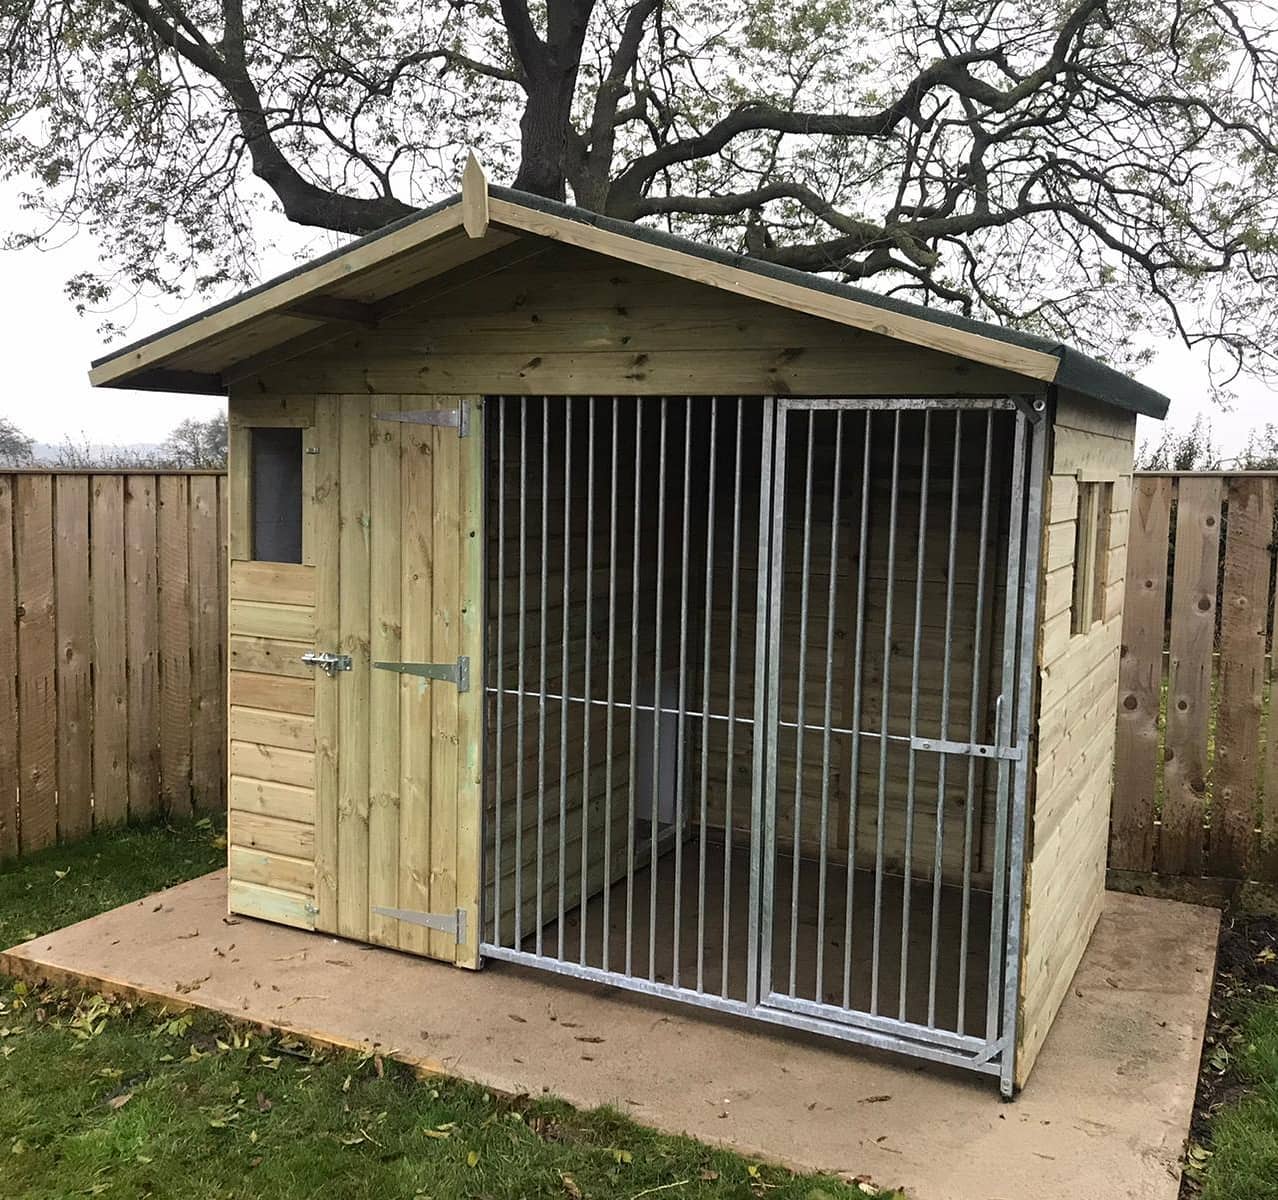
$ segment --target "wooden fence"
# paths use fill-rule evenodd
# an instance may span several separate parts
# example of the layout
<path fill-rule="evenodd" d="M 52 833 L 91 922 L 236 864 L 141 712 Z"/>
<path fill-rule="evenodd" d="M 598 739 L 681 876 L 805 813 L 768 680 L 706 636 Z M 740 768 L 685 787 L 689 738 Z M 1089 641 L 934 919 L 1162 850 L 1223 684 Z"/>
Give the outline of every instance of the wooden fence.
<path fill-rule="evenodd" d="M 1278 473 L 1138 473 L 1133 480 L 1110 847 L 1110 868 L 1179 876 L 1278 881 L 1278 727 L 1273 710 L 1273 642 Z"/>
<path fill-rule="evenodd" d="M 225 485 L 219 472 L 0 471 L 0 859 L 83 836 L 93 828 L 163 813 L 184 814 L 223 806 L 224 742 Z"/>

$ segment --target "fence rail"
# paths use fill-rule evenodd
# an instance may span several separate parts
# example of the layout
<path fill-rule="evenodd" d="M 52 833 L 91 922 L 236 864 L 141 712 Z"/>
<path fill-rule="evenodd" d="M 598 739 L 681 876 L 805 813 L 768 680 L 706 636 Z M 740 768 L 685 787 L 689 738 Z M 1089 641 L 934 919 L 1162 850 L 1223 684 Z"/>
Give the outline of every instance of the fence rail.
<path fill-rule="evenodd" d="M 1278 732 L 1272 699 L 1278 472 L 1186 473 L 1151 472 L 1134 475 L 1119 689 L 1110 854 L 1110 868 L 1183 876 L 1278 881 Z"/>
<path fill-rule="evenodd" d="M 223 805 L 224 747 L 225 480 L 220 472 L 0 471 L 0 859 L 80 837 L 96 827 L 167 812 L 179 815 Z"/>

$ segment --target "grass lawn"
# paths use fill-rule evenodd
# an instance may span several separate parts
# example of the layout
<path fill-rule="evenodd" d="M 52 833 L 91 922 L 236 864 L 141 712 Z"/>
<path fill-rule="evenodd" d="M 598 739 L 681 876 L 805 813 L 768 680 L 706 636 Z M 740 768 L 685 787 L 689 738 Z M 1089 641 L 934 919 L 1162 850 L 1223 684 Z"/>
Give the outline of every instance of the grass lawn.
<path fill-rule="evenodd" d="M 1229 915 L 1224 922 L 1199 1087 L 1199 1094 L 1183 1195 L 1210 1200 L 1278 1200 L 1278 919 L 1253 915 Z"/>
<path fill-rule="evenodd" d="M 317 1051 L 206 1015 L 162 1013 L 78 994 L 36 989 L 0 977 L 0 1196 L 48 1200 L 76 1197 L 302 1200 L 385 1200 L 657 1197 L 684 1200 L 848 1200 L 875 1193 L 873 1186 L 793 1174 L 682 1138 L 654 1134 L 609 1109 L 583 1113 L 552 1099 L 498 1098 L 475 1086 L 438 1078 L 419 1079 L 393 1062 Z M 41 854 L 0 870 L 0 942 L 7 946 L 220 865 L 223 853 L 219 831 L 208 825 L 136 830 Z"/>

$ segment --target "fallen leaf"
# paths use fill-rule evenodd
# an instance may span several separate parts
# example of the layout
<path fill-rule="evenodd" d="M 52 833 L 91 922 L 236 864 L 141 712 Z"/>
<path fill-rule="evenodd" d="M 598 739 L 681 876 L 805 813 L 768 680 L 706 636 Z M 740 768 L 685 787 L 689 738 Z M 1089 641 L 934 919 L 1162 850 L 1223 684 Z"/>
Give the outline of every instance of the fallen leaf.
<path fill-rule="evenodd" d="M 563 1188 L 566 1194 L 573 1200 L 583 1200 L 583 1194 L 581 1189 L 571 1174 L 561 1172 L 560 1177 Z"/>
<path fill-rule="evenodd" d="M 600 1044 L 605 1041 L 604 1037 L 583 1035 L 577 1035 L 574 1039 L 580 1042 L 594 1044 Z"/>
<path fill-rule="evenodd" d="M 127 1092 L 110 1098 L 107 1102 L 107 1107 L 113 1110 L 118 1110 L 125 1106 L 133 1097 L 133 1093 Z"/>
<path fill-rule="evenodd" d="M 271 1111 L 273 1107 L 273 1103 L 263 1092 L 259 1091 L 256 1097 L 258 1110 L 263 1113 Z"/>
<path fill-rule="evenodd" d="M 471 1149 L 467 1156 L 467 1165 L 472 1168 L 476 1167 L 479 1161 L 480 1157 L 479 1151 Z"/>
<path fill-rule="evenodd" d="M 519 1015 L 514 1013 L 508 1013 L 508 1018 L 513 1021 L 519 1023 L 527 1023 L 526 1019 Z"/>

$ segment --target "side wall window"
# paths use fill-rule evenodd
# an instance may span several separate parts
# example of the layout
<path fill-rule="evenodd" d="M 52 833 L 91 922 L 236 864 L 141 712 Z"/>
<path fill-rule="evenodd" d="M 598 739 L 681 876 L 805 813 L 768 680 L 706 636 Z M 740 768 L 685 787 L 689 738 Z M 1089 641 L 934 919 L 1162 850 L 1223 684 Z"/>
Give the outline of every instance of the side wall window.
<path fill-rule="evenodd" d="M 255 427 L 250 430 L 252 559 L 260 561 L 302 563 L 302 516 L 303 502 L 302 467 L 303 444 L 301 429 L 292 427 Z"/>
<path fill-rule="evenodd" d="M 1105 620 L 1105 601 L 1113 488 L 1112 482 L 1080 481 L 1078 485 L 1078 505 L 1075 530 L 1074 571 L 1074 585 L 1071 612 L 1071 633 L 1086 634 L 1096 623 Z"/>

